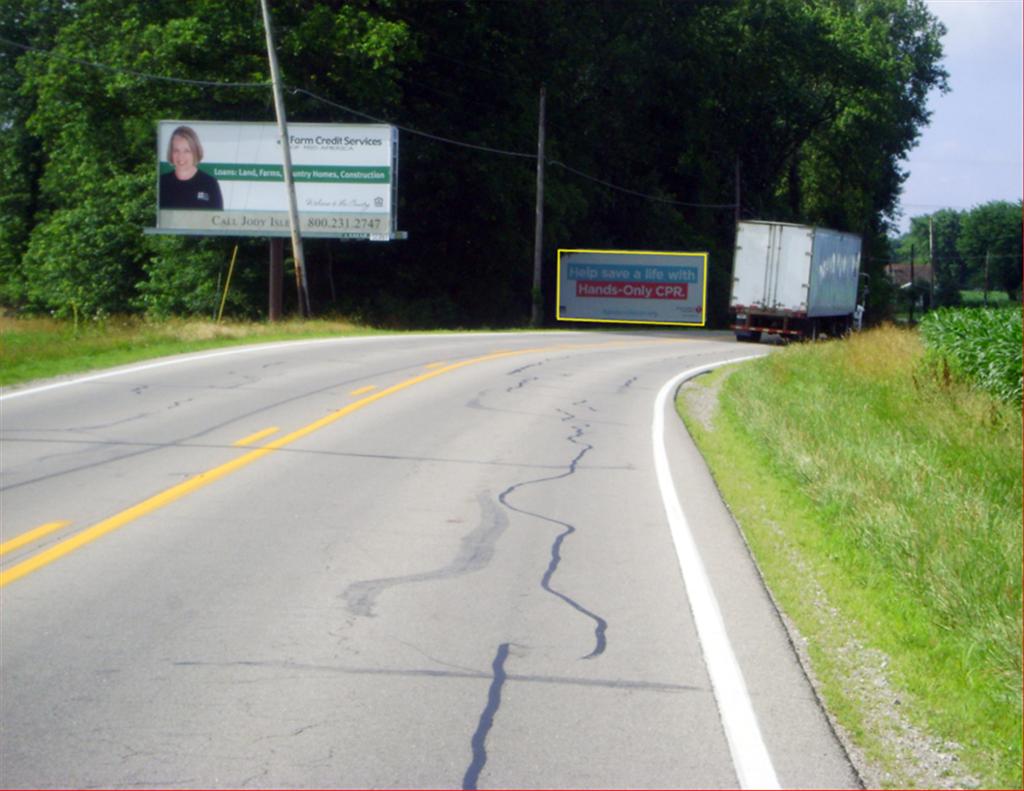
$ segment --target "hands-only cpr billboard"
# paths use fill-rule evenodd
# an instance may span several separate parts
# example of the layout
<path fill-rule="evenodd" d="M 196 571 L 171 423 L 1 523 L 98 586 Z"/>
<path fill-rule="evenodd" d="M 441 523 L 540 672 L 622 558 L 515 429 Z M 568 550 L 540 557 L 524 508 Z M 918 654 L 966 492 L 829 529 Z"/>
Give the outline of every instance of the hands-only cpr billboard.
<path fill-rule="evenodd" d="M 641 252 L 637 251 L 558 250 L 558 320 L 624 323 L 662 324 L 704 326 L 707 264 L 708 253 Z"/>
<path fill-rule="evenodd" d="M 157 229 L 162 232 L 205 235 L 289 236 L 288 204 L 279 129 L 276 124 L 192 121 L 160 121 L 158 125 L 158 198 Z M 288 131 L 301 234 L 305 236 L 392 238 L 395 227 L 395 178 L 397 170 L 397 129 L 386 125 L 347 125 L 289 124 Z"/>

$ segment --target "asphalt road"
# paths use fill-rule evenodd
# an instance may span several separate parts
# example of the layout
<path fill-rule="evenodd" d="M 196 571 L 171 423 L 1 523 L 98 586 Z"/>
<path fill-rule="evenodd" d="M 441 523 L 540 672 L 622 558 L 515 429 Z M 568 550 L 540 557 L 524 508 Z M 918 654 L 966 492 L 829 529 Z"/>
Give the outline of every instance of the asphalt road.
<path fill-rule="evenodd" d="M 2 622 L 0 626 L 0 787 L 626 788 L 857 787 L 857 778 L 829 728 L 749 555 L 687 435 L 666 405 L 681 371 L 769 350 L 738 345 L 722 333 L 599 333 L 420 336 L 301 342 L 206 353 L 8 393 L 0 401 L 2 440 Z"/>

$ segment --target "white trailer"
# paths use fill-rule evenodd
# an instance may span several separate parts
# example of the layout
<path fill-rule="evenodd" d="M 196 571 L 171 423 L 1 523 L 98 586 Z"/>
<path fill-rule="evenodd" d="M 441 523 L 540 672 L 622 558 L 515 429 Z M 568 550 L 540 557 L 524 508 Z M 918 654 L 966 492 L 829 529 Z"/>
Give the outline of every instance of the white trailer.
<path fill-rule="evenodd" d="M 834 337 L 849 332 L 856 309 L 860 270 L 861 238 L 857 235 L 821 228 L 767 221 L 746 221 L 738 223 L 730 304 L 731 326 L 739 340 L 758 341 L 763 333 L 777 334 L 784 337 L 815 338 L 822 334 Z"/>

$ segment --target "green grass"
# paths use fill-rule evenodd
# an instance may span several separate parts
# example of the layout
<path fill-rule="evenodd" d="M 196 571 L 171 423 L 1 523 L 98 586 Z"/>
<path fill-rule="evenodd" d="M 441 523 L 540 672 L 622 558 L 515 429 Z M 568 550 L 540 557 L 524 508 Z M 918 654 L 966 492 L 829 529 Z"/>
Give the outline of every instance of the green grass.
<path fill-rule="evenodd" d="M 1015 307 L 1020 308 L 1020 303 L 1013 301 L 1008 293 L 1004 291 L 989 291 L 986 299 L 985 292 L 981 290 L 961 290 L 960 295 L 963 307 L 981 307 L 998 308 Z M 893 320 L 905 325 L 909 320 L 909 311 L 905 296 L 900 295 L 894 305 Z M 928 313 L 919 309 L 915 309 L 914 314 L 915 321 L 919 321 Z"/>
<path fill-rule="evenodd" d="M 872 673 L 863 673 L 865 661 L 884 677 L 901 716 L 941 743 L 952 742 L 963 770 L 988 787 L 1021 787 L 1021 523 L 1021 416 L 1018 408 L 931 373 L 917 333 L 887 328 L 855 335 L 849 341 L 795 346 L 740 368 L 722 384 L 719 413 L 711 431 L 687 420 L 775 595 L 806 638 L 829 708 L 878 770 L 879 783 L 897 788 L 931 784 L 880 720 Z"/>
<path fill-rule="evenodd" d="M 960 292 L 961 298 L 964 306 L 1008 307 L 1014 305 L 1006 291 L 989 291 L 987 294 L 987 302 L 985 292 L 981 290 L 965 290 Z"/>
<path fill-rule="evenodd" d="M 111 319 L 77 324 L 46 319 L 17 319 L 0 317 L 0 385 L 9 385 L 37 379 L 119 365 L 161 356 L 241 344 L 305 338 L 374 334 L 379 331 L 338 320 L 285 321 L 272 324 L 248 322 L 226 322 L 221 324 L 202 320 L 174 320 L 151 322 L 140 319 Z"/>
<path fill-rule="evenodd" d="M 313 338 L 394 334 L 403 331 L 361 325 L 345 319 L 293 319 L 273 323 L 226 321 L 222 323 L 198 319 L 147 320 L 143 318 L 124 317 L 76 323 L 43 318 L 14 318 L 0 315 L 0 385 L 11 385 L 33 380 L 115 366 L 168 355 L 192 352 L 225 346 Z M 488 328 L 478 330 L 490 332 L 514 331 L 518 328 Z M 440 332 L 463 331 L 454 329 L 436 329 L 416 332 Z"/>

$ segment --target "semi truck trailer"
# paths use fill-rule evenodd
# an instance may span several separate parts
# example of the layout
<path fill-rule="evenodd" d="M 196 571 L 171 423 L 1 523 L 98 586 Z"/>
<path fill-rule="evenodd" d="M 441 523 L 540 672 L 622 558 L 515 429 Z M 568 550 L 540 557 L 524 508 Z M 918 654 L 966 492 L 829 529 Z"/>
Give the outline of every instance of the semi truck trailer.
<path fill-rule="evenodd" d="M 738 340 L 758 342 L 763 333 L 774 334 L 790 339 L 816 338 L 823 335 L 837 337 L 847 333 L 853 325 L 860 277 L 861 239 L 858 235 L 823 228 L 768 221 L 741 221 L 737 226 L 730 308 L 731 326 Z"/>

